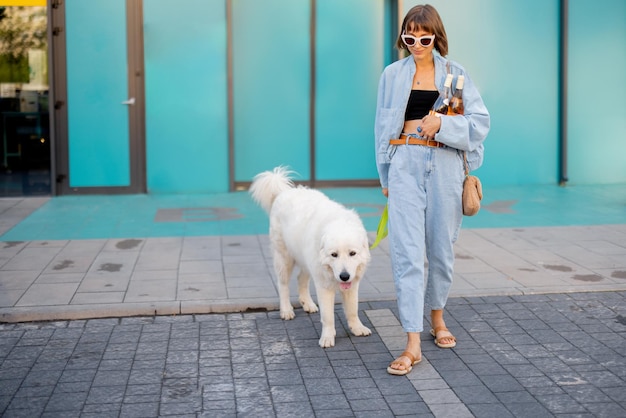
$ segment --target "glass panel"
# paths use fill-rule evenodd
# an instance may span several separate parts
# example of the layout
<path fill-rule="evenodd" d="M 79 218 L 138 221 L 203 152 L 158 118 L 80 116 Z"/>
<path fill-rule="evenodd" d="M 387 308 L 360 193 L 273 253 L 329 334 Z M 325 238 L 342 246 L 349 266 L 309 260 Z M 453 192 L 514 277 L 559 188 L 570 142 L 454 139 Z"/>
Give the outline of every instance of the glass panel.
<path fill-rule="evenodd" d="M 2 6 L 0 10 L 0 126 L 2 130 L 2 145 L 0 149 L 0 196 L 46 195 L 51 193 L 49 117 L 48 109 L 47 26 L 47 14 L 46 7 L 36 6 L 16 6 L 10 7 Z"/>
<path fill-rule="evenodd" d="M 626 144 L 624 132 L 626 132 L 626 77 L 626 2 L 622 0 L 602 0 L 594 2 L 587 7 L 578 2 L 570 2 L 569 9 L 568 42 L 569 42 L 567 67 L 568 71 L 567 166 L 569 182 L 576 185 L 589 184 L 594 185 L 603 184 L 626 183 Z M 618 199 L 623 199 L 623 192 Z M 605 105 L 610 103 L 608 110 Z M 605 69 L 600 73 L 599 68 Z M 600 63 L 607 65 L 600 67 Z"/>
<path fill-rule="evenodd" d="M 172 7 L 172 0 L 152 0 L 144 3 L 144 28 L 146 88 L 146 129 L 148 190 L 152 193 L 191 192 L 224 192 L 228 190 L 228 130 L 226 42 L 226 13 L 224 0 L 186 0 L 185 7 Z"/>
<path fill-rule="evenodd" d="M 491 128 L 485 143 L 485 158 L 483 166 L 476 173 L 480 178 L 484 187 L 524 184 L 551 184 L 556 182 L 558 170 L 559 46 L 559 0 L 540 0 L 512 1 L 490 0 L 462 1 L 433 0 L 428 2 L 437 9 L 444 23 L 449 44 L 448 58 L 461 64 L 470 76 L 472 82 L 479 90 L 490 114 Z M 404 1 L 402 13 L 406 12 L 419 1 Z M 589 28 L 596 28 L 590 21 Z M 469 22 L 481 22 L 471 26 Z"/>
<path fill-rule="evenodd" d="M 298 180 L 310 179 L 310 133 L 309 117 L 310 77 L 310 2 L 286 0 L 242 0 L 233 2 L 232 20 L 233 66 L 235 181 L 249 181 L 259 172 L 280 165 L 288 165 L 299 174 Z"/>
<path fill-rule="evenodd" d="M 128 74 L 126 0 L 66 0 L 67 83 L 69 162 L 69 175 L 70 187 L 126 187 L 131 185 L 129 122 L 129 100 Z"/>
<path fill-rule="evenodd" d="M 316 150 L 317 180 L 325 181 L 340 180 L 378 179 L 375 163 L 373 127 L 374 122 L 378 81 L 384 65 L 383 45 L 385 30 L 384 2 L 380 0 L 344 0 L 340 2 L 329 0 L 317 0 L 316 78 Z M 350 52 L 345 51 L 348 44 Z"/>

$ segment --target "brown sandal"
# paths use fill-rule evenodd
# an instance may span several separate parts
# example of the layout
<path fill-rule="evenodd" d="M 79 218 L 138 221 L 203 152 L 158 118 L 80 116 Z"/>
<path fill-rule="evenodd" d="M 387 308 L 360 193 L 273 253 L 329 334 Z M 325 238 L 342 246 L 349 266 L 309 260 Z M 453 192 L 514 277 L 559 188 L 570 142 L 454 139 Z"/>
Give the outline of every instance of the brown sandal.
<path fill-rule="evenodd" d="M 422 358 L 416 359 L 409 351 L 404 351 L 400 356 L 393 361 L 387 369 L 387 371 L 389 374 L 402 376 L 407 374 L 412 371 L 413 366 L 421 362 Z M 398 364 L 405 365 L 405 363 L 399 359 L 405 357 L 409 359 L 411 363 L 408 368 L 402 369 L 395 369 L 391 367 L 391 365 Z"/>
<path fill-rule="evenodd" d="M 435 341 L 434 341 L 436 345 L 440 348 L 454 348 L 456 345 L 456 339 L 450 331 L 445 327 L 439 327 L 430 330 L 430 334 L 434 337 Z M 452 339 L 453 341 L 449 343 L 440 343 L 439 340 L 441 339 Z M 437 337 L 437 334 L 441 333 L 445 333 L 443 336 Z"/>

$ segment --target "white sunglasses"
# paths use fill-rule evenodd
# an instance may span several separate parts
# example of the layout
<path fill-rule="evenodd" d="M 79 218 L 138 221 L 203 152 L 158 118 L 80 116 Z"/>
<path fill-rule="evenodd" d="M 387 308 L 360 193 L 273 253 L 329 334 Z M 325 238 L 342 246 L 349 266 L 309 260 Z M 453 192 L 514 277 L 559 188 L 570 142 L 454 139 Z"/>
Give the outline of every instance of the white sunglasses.
<path fill-rule="evenodd" d="M 431 45 L 434 41 L 435 35 L 423 36 L 418 38 L 410 35 L 402 34 L 401 37 L 406 46 L 415 46 L 418 42 L 421 47 L 427 47 Z"/>

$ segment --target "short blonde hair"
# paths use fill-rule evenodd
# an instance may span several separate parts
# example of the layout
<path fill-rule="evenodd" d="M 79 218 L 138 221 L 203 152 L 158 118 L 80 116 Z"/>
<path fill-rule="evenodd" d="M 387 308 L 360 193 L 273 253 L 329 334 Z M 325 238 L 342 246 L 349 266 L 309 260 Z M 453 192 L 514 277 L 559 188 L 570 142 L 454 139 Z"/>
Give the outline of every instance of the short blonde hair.
<path fill-rule="evenodd" d="M 431 33 L 435 35 L 434 48 L 438 51 L 440 55 L 445 57 L 448 53 L 448 42 L 446 32 L 440 16 L 436 9 L 432 5 L 419 5 L 410 9 L 403 21 L 400 33 L 397 38 L 396 43 L 396 48 L 401 49 L 408 50 L 408 48 L 404 43 L 401 36 L 405 31 L 409 32 L 413 31 L 422 30 L 427 33 Z"/>

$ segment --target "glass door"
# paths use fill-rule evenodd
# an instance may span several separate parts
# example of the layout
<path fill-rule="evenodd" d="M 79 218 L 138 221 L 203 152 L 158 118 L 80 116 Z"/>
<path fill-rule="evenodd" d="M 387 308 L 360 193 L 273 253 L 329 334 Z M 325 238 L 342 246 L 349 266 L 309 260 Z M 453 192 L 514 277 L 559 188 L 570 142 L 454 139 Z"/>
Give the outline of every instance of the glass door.
<path fill-rule="evenodd" d="M 56 181 L 58 194 L 123 193 L 139 193 L 145 191 L 145 145 L 142 5 L 140 0 L 67 0 L 54 2 L 52 11 L 55 72 L 55 95 Z"/>
<path fill-rule="evenodd" d="M 0 197 L 15 196 L 49 195 L 51 191 L 51 170 L 48 101 L 49 86 L 48 79 L 48 45 L 47 34 L 48 20 L 45 0 L 25 1 L 2 2 L 11 6 L 0 6 L 0 128 L 2 132 L 2 144 L 0 148 Z"/>

